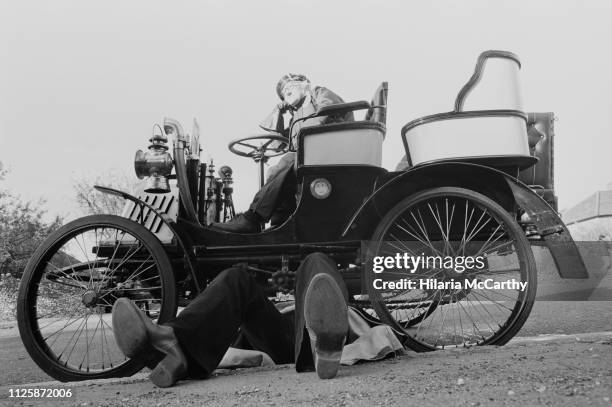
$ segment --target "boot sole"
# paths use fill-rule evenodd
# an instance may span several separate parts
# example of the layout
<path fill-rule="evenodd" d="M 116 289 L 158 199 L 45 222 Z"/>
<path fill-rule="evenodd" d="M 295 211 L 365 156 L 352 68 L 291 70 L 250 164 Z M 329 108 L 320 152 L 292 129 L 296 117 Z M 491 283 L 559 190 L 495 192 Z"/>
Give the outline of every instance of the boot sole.
<path fill-rule="evenodd" d="M 305 294 L 304 310 L 305 314 L 305 323 L 310 335 L 314 340 L 315 366 L 318 376 L 322 379 L 334 378 L 337 374 L 348 328 L 348 310 L 342 292 L 333 278 L 326 274 L 319 274 L 312 279 Z"/>
<path fill-rule="evenodd" d="M 113 331 L 117 345 L 126 357 L 133 358 L 144 354 L 148 347 L 149 339 L 145 323 L 140 313 L 141 312 L 136 305 L 126 298 L 119 298 L 114 304 L 112 310 L 112 321 Z"/>

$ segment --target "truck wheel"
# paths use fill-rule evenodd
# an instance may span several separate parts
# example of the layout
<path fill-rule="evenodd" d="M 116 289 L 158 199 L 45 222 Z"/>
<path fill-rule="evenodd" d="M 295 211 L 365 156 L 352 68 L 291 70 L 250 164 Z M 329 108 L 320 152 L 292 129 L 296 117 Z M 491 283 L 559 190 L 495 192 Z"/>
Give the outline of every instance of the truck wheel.
<path fill-rule="evenodd" d="M 170 261 L 161 243 L 151 232 L 136 222 L 115 215 L 94 215 L 78 219 L 65 225 L 49 236 L 35 252 L 26 267 L 19 288 L 17 315 L 20 334 L 27 351 L 40 368 L 57 380 L 70 381 L 129 376 L 142 369 L 143 364 L 126 358 L 116 345 L 111 322 L 111 308 L 117 298 L 126 297 L 132 300 L 155 322 L 160 323 L 173 318 L 177 309 L 175 282 Z"/>
<path fill-rule="evenodd" d="M 528 240 L 514 218 L 498 204 L 482 194 L 468 189 L 453 187 L 440 187 L 421 192 L 402 200 L 385 215 L 375 230 L 367 251 L 364 278 L 373 307 L 381 320 L 406 335 L 406 345 L 416 351 L 427 351 L 451 347 L 493 344 L 502 345 L 509 341 L 522 327 L 532 308 L 537 288 L 535 260 Z M 416 266 L 410 258 L 423 258 L 423 262 Z M 404 252 L 409 260 L 404 263 Z"/>

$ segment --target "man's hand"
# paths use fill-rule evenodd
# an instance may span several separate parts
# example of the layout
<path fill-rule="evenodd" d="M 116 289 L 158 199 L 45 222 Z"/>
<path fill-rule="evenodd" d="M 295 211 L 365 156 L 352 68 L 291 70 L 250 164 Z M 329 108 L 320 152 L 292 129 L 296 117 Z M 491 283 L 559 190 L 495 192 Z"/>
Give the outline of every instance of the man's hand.
<path fill-rule="evenodd" d="M 286 112 L 288 108 L 288 104 L 283 101 L 282 101 L 278 103 L 277 108 L 280 114 L 282 114 Z"/>
<path fill-rule="evenodd" d="M 277 107 L 280 113 L 280 114 L 284 114 L 286 112 L 290 110 L 292 110 L 292 106 L 289 104 L 283 101 L 282 101 L 278 103 Z"/>
<path fill-rule="evenodd" d="M 274 140 L 270 142 L 267 147 L 270 149 L 273 149 L 277 151 L 281 151 L 287 148 L 287 142 L 277 141 L 279 140 Z"/>

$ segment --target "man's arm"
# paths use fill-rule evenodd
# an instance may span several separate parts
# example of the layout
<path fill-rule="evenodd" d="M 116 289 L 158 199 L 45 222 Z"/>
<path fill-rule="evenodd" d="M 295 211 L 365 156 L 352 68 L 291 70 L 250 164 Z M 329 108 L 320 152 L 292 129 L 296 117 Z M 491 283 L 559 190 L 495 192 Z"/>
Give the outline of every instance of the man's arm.
<path fill-rule="evenodd" d="M 318 109 L 323 106 L 335 104 L 344 103 L 344 100 L 339 96 L 327 88 L 321 87 L 316 87 L 313 91 L 314 106 Z M 324 116 L 313 119 L 318 123 L 315 124 L 324 124 L 348 121 L 354 121 L 354 116 L 352 112 L 351 112 L 338 116 Z"/>

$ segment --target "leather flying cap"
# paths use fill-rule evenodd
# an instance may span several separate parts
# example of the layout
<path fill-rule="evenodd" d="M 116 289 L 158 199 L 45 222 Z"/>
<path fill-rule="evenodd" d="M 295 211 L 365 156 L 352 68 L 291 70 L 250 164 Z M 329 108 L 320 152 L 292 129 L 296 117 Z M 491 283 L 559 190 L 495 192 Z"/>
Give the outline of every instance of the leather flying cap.
<path fill-rule="evenodd" d="M 282 91 L 284 87 L 288 82 L 295 81 L 305 82 L 310 83 L 310 82 L 307 77 L 301 74 L 295 74 L 289 73 L 280 78 L 276 86 L 276 91 L 280 99 L 283 100 Z"/>

